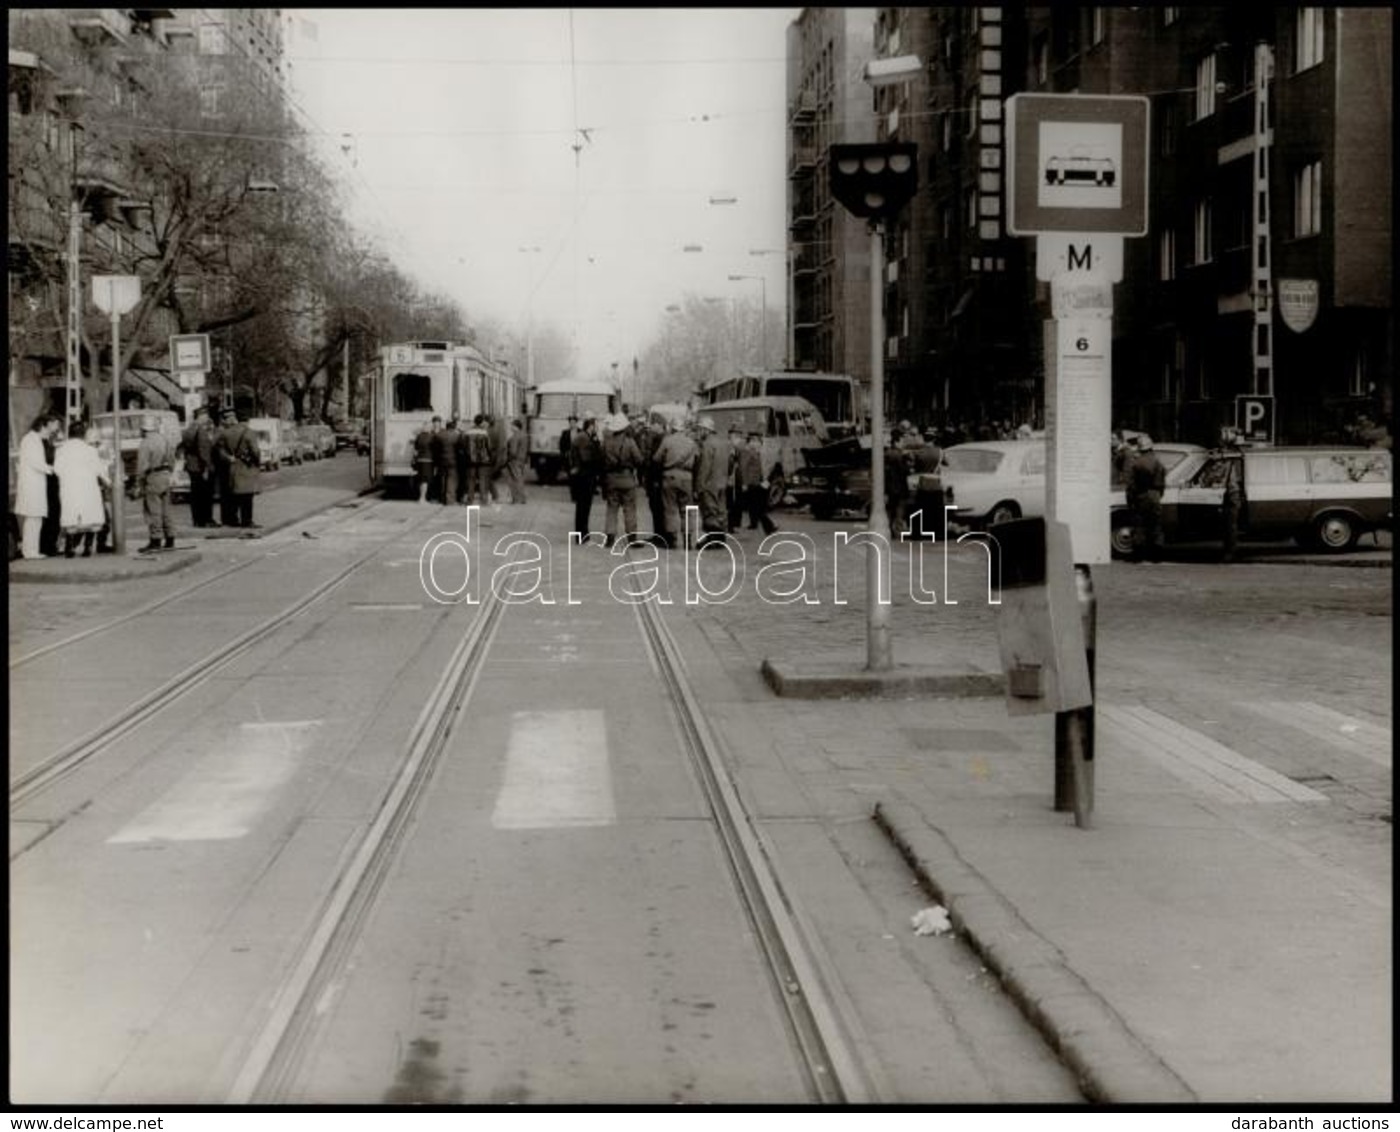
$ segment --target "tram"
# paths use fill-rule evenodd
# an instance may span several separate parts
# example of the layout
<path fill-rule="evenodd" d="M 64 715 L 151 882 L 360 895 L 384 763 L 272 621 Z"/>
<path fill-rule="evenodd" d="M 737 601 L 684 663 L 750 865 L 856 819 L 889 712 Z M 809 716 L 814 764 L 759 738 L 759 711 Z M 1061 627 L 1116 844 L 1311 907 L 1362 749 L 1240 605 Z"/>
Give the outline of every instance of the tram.
<path fill-rule="evenodd" d="M 605 382 L 563 379 L 540 384 L 529 390 L 528 419 L 529 460 L 539 483 L 552 484 L 563 468 L 561 438 L 571 416 L 580 419 L 592 413 L 602 422 L 603 418 L 619 412 L 621 400 L 618 390 Z"/>
<path fill-rule="evenodd" d="M 493 361 L 473 346 L 442 341 L 416 341 L 382 346 L 379 364 L 372 377 L 369 462 L 371 482 L 389 493 L 410 491 L 414 475 L 414 439 L 436 414 L 446 421 L 454 417 L 469 422 L 478 412 L 509 419 L 521 410 L 522 385 L 509 367 Z"/>

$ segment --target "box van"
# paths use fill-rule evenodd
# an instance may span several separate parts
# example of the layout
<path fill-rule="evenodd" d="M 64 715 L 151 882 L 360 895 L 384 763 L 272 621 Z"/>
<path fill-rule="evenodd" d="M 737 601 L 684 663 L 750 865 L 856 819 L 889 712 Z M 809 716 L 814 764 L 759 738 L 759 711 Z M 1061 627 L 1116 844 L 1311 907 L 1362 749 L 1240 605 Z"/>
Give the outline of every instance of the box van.
<path fill-rule="evenodd" d="M 1240 464 L 1244 496 L 1239 535 L 1241 541 L 1265 541 L 1291 538 L 1303 546 L 1337 554 L 1351 548 L 1362 534 L 1389 526 L 1392 512 L 1392 461 L 1389 449 L 1352 447 L 1272 447 L 1205 451 L 1175 476 L 1170 475 L 1163 496 L 1163 535 L 1166 542 L 1221 541 L 1225 483 L 1232 472 L 1231 463 Z M 1113 553 L 1127 556 L 1133 549 L 1136 521 L 1121 495 L 1117 495 L 1112 520 Z"/>
<path fill-rule="evenodd" d="M 126 409 L 119 413 L 120 443 L 126 493 L 134 499 L 139 489 L 136 479 L 137 456 L 144 424 L 153 421 L 162 435 L 170 442 L 173 451 L 177 451 L 182 439 L 183 428 L 178 414 L 172 410 L 144 409 Z M 97 448 L 104 462 L 110 466 L 113 454 L 113 439 L 118 420 L 118 414 L 102 413 L 93 415 L 92 424 L 98 431 Z M 190 483 L 182 455 L 177 453 L 172 472 L 171 499 L 187 498 Z"/>
<path fill-rule="evenodd" d="M 820 411 L 806 398 L 791 396 L 766 396 L 737 399 L 703 406 L 697 415 L 712 419 L 719 435 L 724 436 L 735 425 L 746 435 L 753 430 L 762 433 L 762 458 L 768 481 L 770 506 L 781 506 L 792 474 L 806 465 L 804 450 L 824 444 L 830 438 Z"/>
<path fill-rule="evenodd" d="M 265 470 L 276 470 L 283 462 L 291 462 L 290 437 L 288 431 L 288 423 L 278 418 L 256 417 L 248 419 L 247 426 L 255 435 L 259 448 L 260 466 Z"/>

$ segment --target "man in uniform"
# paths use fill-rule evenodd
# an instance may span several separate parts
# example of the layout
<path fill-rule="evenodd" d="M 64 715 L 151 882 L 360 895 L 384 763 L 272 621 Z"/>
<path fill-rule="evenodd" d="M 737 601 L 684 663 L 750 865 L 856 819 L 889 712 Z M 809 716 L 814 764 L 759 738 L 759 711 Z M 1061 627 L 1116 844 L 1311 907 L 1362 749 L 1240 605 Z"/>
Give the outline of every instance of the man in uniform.
<path fill-rule="evenodd" d="M 253 520 L 253 497 L 258 490 L 259 452 L 255 437 L 244 421 L 232 409 L 224 413 L 226 423 L 216 444 L 216 458 L 228 471 L 229 478 L 224 515 L 224 525 L 252 529 L 260 527 Z"/>
<path fill-rule="evenodd" d="M 143 511 L 150 535 L 149 542 L 141 550 L 147 552 L 174 548 L 175 542 L 173 521 L 170 512 L 170 491 L 174 457 L 173 444 L 161 432 L 155 418 L 143 418 L 141 427 L 142 437 L 138 450 L 136 471 L 137 483 L 143 502 Z"/>
<path fill-rule="evenodd" d="M 420 503 L 427 502 L 431 494 L 434 473 L 433 438 L 441 428 L 442 422 L 440 417 L 434 416 L 414 437 L 414 464 Z"/>
<path fill-rule="evenodd" d="M 1165 487 L 1165 469 L 1155 454 L 1153 442 L 1149 436 L 1141 435 L 1137 441 L 1138 452 L 1130 467 L 1126 493 L 1127 503 L 1138 517 L 1141 533 L 1141 540 L 1135 560 L 1140 561 L 1145 558 L 1153 562 L 1160 561 L 1163 541 L 1162 518 L 1162 497 Z"/>
<path fill-rule="evenodd" d="M 693 473 L 697 452 L 696 444 L 685 431 L 683 422 L 677 417 L 669 421 L 669 433 L 659 442 L 652 457 L 652 466 L 659 475 L 664 512 L 662 529 L 668 549 L 684 548 L 685 540 L 684 515 L 692 500 Z"/>
<path fill-rule="evenodd" d="M 506 442 L 506 477 L 510 492 L 511 504 L 523 504 L 527 502 L 524 484 L 528 458 L 528 436 L 520 419 L 513 419 L 511 423 L 511 430 Z"/>
<path fill-rule="evenodd" d="M 190 479 L 189 502 L 193 526 L 197 528 L 216 527 L 222 525 L 213 518 L 213 503 L 215 467 L 213 453 L 217 438 L 217 431 L 214 426 L 207 406 L 202 405 L 195 410 L 193 420 L 183 432 L 180 449 L 183 455 L 185 469 Z"/>
<path fill-rule="evenodd" d="M 485 415 L 478 413 L 473 419 L 472 424 L 460 432 L 457 448 L 459 469 L 465 469 L 463 500 L 467 505 L 484 505 L 489 502 L 489 492 L 488 479 L 491 461 Z"/>
<path fill-rule="evenodd" d="M 455 416 L 433 434 L 431 446 L 434 472 L 433 494 L 442 505 L 452 505 L 456 503 L 458 494 L 456 458 L 456 448 L 458 436 L 457 421 Z"/>
<path fill-rule="evenodd" d="M 728 503 L 726 492 L 730 477 L 730 450 L 727 442 L 718 435 L 714 419 L 702 416 L 698 422 L 701 435 L 694 476 L 694 489 L 700 509 L 702 529 L 701 546 L 729 531 Z"/>
<path fill-rule="evenodd" d="M 642 462 L 641 452 L 631 434 L 631 424 L 625 416 L 618 415 L 609 419 L 606 434 L 602 443 L 603 493 L 606 504 L 605 531 L 605 545 L 612 546 L 616 541 L 619 508 L 623 519 L 623 538 L 630 541 L 637 532 L 637 515 L 636 500 L 637 474 Z"/>

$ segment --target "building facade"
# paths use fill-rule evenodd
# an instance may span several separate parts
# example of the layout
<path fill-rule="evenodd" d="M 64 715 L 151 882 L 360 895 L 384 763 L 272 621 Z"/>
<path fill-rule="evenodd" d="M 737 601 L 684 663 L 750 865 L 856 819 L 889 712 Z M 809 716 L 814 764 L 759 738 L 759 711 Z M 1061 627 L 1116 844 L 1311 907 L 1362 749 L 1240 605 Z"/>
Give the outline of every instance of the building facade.
<path fill-rule="evenodd" d="M 874 141 L 874 123 L 869 90 L 860 77 L 871 55 L 873 30 L 868 10 L 832 8 L 807 9 L 789 26 L 787 51 L 789 279 L 789 363 L 793 368 L 852 374 L 868 384 L 870 370 L 869 239 L 864 222 L 851 217 L 830 195 L 827 154 L 830 144 Z"/>
<path fill-rule="evenodd" d="M 876 93 L 878 138 L 919 143 L 921 191 L 889 233 L 885 348 L 889 410 L 920 422 L 1040 422 L 1044 376 L 1041 324 L 1050 316 L 1047 285 L 1035 282 L 1034 241 L 1006 233 L 1005 100 L 1018 92 L 1142 95 L 1150 100 L 1149 233 L 1125 240 L 1125 275 L 1114 291 L 1114 423 L 1173 439 L 1214 444 L 1243 397 L 1272 399 L 1275 442 L 1336 441 L 1360 414 L 1389 417 L 1392 403 L 1391 222 L 1391 12 L 1380 8 L 1075 7 L 867 9 L 878 57 L 917 54 L 925 66 L 917 79 Z"/>

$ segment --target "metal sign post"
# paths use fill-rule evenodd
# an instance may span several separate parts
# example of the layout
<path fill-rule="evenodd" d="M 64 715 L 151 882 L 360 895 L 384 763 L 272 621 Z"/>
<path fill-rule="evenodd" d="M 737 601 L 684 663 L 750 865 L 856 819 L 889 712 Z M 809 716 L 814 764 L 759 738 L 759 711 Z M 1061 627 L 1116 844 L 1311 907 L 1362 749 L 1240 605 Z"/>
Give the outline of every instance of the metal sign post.
<path fill-rule="evenodd" d="M 112 543 L 114 552 L 120 555 L 125 553 L 124 492 L 124 468 L 121 448 L 122 424 L 120 389 L 121 377 L 120 317 L 135 307 L 140 297 L 140 279 L 135 276 L 96 275 L 91 278 L 95 306 L 111 315 L 112 351 L 112 397 L 114 426 L 113 465 L 111 477 Z"/>
<path fill-rule="evenodd" d="M 1093 686 L 1097 611 L 1090 566 L 1111 560 L 1109 513 L 1113 284 L 1123 277 L 1123 236 L 1147 233 L 1149 103 L 1145 97 L 1019 94 L 1007 100 L 1008 232 L 1037 237 L 1037 278 L 1051 282 L 1053 318 L 1045 323 L 1047 462 L 1047 516 L 1068 526 L 1091 691 Z M 1089 828 L 1093 806 L 1094 706 L 1056 712 L 1055 810 L 1074 812 L 1077 827 Z"/>

